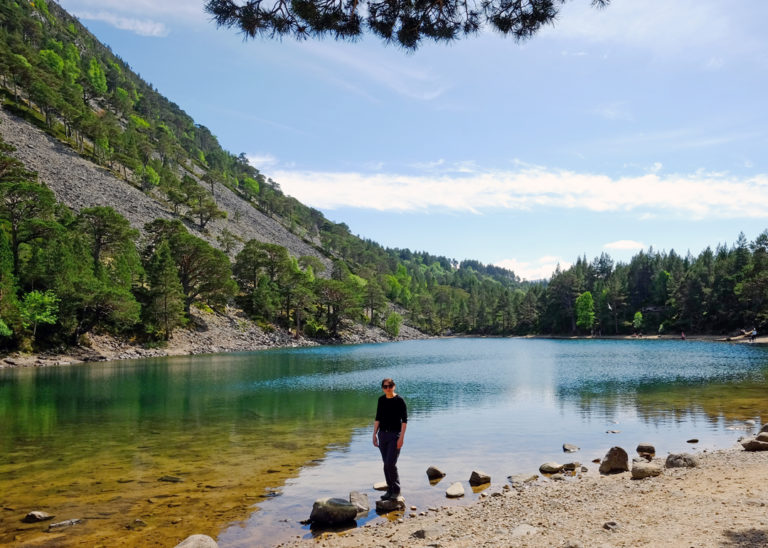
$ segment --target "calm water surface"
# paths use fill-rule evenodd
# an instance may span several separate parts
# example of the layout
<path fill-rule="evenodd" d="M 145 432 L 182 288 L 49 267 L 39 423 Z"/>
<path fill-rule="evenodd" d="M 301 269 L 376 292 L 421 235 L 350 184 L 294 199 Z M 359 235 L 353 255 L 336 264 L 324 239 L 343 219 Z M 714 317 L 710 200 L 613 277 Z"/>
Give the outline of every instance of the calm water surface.
<path fill-rule="evenodd" d="M 55 537 L 56 544 L 84 542 L 171 545 L 173 540 L 199 531 L 217 537 L 221 546 L 265 545 L 312 533 L 297 521 L 307 518 L 314 499 L 325 496 L 346 497 L 350 490 L 366 491 L 373 502 L 372 484 L 383 479 L 378 451 L 371 443 L 372 421 L 381 378 L 393 377 L 409 406 L 410 421 L 399 465 L 406 503 L 421 507 L 465 503 L 477 497 L 466 483 L 473 468 L 490 473 L 497 488 L 509 474 L 534 472 L 547 460 L 589 462 L 616 444 L 632 451 L 641 440 L 655 443 L 658 453 L 731 446 L 744 431 L 746 418 L 759 422 L 768 415 L 768 349 L 757 345 L 732 345 L 687 341 L 565 341 L 502 339 L 449 339 L 386 344 L 271 351 L 245 354 L 126 362 L 36 370 L 0 370 L 0 542 L 41 543 L 40 525 L 19 527 L 18 518 L 30 509 L 47 509 L 61 518 L 90 517 L 84 524 Z M 443 492 L 452 481 L 463 481 L 468 494 L 463 501 L 447 502 Z M 432 464 L 449 474 L 441 483 L 430 485 L 424 472 Z M 565 456 L 560 448 L 565 441 L 582 447 L 580 452 Z M 701 440 L 694 447 L 685 442 L 693 437 Z M 166 475 L 183 481 L 158 481 Z"/>

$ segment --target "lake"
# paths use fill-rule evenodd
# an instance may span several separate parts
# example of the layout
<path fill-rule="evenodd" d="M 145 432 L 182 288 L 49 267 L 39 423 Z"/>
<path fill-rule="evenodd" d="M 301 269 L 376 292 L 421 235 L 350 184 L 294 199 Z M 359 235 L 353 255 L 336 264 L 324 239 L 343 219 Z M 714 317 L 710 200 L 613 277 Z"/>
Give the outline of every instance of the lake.
<path fill-rule="evenodd" d="M 361 491 L 378 498 L 371 484 L 383 480 L 380 457 L 370 440 L 381 378 L 392 376 L 409 407 L 409 424 L 399 466 L 406 504 L 420 507 L 468 503 L 479 496 L 466 482 L 475 468 L 491 474 L 493 488 L 504 484 L 509 474 L 534 473 L 543 461 L 580 461 L 596 473 L 593 461 L 617 444 L 632 454 L 638 442 L 654 443 L 658 454 L 729 447 L 750 429 L 745 420 L 760 422 L 768 413 L 768 349 L 758 345 L 662 340 L 568 340 L 456 338 L 384 344 L 310 348 L 221 355 L 129 361 L 37 369 L 0 369 L 0 542 L 36 545 L 106 544 L 171 546 L 191 533 L 204 533 L 216 537 L 222 547 L 266 545 L 313 533 L 297 522 L 308 517 L 314 499 Z M 29 510 L 43 510 L 56 515 L 53 521 L 85 517 L 82 524 L 48 534 L 44 525 L 19 522 Z M 468 494 L 460 501 L 445 500 L 444 491 L 454 481 L 463 481 Z M 431 486 L 424 473 L 430 464 L 445 470 L 447 478 Z M 579 445 L 579 453 L 563 454 L 562 443 Z M 357 523 L 384 518 L 372 514 Z"/>

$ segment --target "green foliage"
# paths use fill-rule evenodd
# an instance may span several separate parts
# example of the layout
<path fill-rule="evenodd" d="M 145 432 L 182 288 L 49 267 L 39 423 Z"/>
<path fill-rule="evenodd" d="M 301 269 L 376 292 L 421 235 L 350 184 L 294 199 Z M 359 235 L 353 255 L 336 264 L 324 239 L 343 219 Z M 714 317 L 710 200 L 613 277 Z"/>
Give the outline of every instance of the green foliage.
<path fill-rule="evenodd" d="M 592 295 L 588 290 L 580 295 L 575 301 L 576 315 L 576 322 L 577 326 L 586 331 L 591 333 L 595 320 L 594 301 Z"/>
<path fill-rule="evenodd" d="M 396 312 L 391 312 L 387 317 L 385 323 L 385 330 L 391 338 L 396 338 L 399 334 L 402 323 L 402 316 Z"/>
<path fill-rule="evenodd" d="M 64 61 L 55 51 L 47 49 L 39 51 L 39 56 L 41 63 L 41 65 L 54 74 L 60 76 L 62 75 L 64 67 Z"/>
<path fill-rule="evenodd" d="M 643 315 L 641 311 L 638 311 L 634 314 L 632 323 L 633 327 L 637 332 L 642 331 L 643 324 L 644 318 L 643 320 Z"/>
<path fill-rule="evenodd" d="M 147 304 L 144 309 L 143 317 L 147 331 L 165 340 L 169 340 L 174 329 L 185 324 L 184 307 L 184 294 L 176 266 L 173 260 L 168 242 L 163 240 L 154 251 L 147 267 L 147 271 L 150 285 Z"/>
<path fill-rule="evenodd" d="M 38 324 L 52 324 L 56 323 L 58 310 L 59 298 L 50 290 L 43 292 L 35 290 L 24 295 L 20 304 L 20 310 L 23 328 L 33 327 L 32 336 L 35 337 L 37 330 Z"/>
<path fill-rule="evenodd" d="M 91 59 L 89 65 L 87 73 L 87 82 L 96 95 L 104 95 L 107 91 L 107 85 L 105 73 L 99 62 L 95 59 Z"/>

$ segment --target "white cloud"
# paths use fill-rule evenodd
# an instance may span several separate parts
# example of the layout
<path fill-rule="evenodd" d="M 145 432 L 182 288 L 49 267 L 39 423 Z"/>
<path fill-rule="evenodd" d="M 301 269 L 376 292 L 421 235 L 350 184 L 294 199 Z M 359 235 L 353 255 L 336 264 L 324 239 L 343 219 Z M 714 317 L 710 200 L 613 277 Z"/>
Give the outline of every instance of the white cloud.
<path fill-rule="evenodd" d="M 745 178 L 721 173 L 698 172 L 685 175 L 652 173 L 614 178 L 605 175 L 532 167 L 526 167 L 513 171 L 480 171 L 467 163 L 462 170 L 437 174 L 407 175 L 394 173 L 316 172 L 281 170 L 272 174 L 285 191 L 303 202 L 322 209 L 348 207 L 389 211 L 454 211 L 479 213 L 485 210 L 526 210 L 554 208 L 595 212 L 632 212 L 639 217 L 651 213 L 669 218 L 699 219 L 768 218 L 768 175 L 763 174 Z"/>
<path fill-rule="evenodd" d="M 531 281 L 538 280 L 549 279 L 559 264 L 560 268 L 563 270 L 570 268 L 571 263 L 562 260 L 557 257 L 551 256 L 545 256 L 531 261 L 523 261 L 512 258 L 499 261 L 494 265 L 511 270 L 522 279 Z"/>
<path fill-rule="evenodd" d="M 87 12 L 93 10 L 111 12 L 125 17 L 143 19 L 149 17 L 155 19 L 159 18 L 171 23 L 180 19 L 207 22 L 208 18 L 204 11 L 204 2 L 185 0 L 166 0 L 160 1 L 152 0 L 60 0 L 59 4 L 70 13 Z"/>
<path fill-rule="evenodd" d="M 640 250 L 645 248 L 647 246 L 641 242 L 630 240 L 620 240 L 608 243 L 607 243 L 602 246 L 606 249 L 617 250 Z"/>
<path fill-rule="evenodd" d="M 102 21 L 119 29 L 129 31 L 142 36 L 159 37 L 164 37 L 169 34 L 169 30 L 163 23 L 150 20 L 125 17 L 109 12 L 103 11 L 98 12 L 77 12 L 75 15 L 81 20 L 89 20 Z"/>
<path fill-rule="evenodd" d="M 256 154 L 247 154 L 246 157 L 250 165 L 261 171 L 267 168 L 274 166 L 278 164 L 278 159 L 274 156 L 270 154 L 266 153 L 267 154 L 254 153 Z"/>

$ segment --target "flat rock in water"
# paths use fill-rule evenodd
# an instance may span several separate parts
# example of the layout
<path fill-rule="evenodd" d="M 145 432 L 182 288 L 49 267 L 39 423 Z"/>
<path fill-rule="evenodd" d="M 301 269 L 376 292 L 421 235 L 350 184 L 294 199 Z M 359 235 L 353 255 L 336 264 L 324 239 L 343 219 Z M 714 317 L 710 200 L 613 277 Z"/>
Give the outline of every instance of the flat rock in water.
<path fill-rule="evenodd" d="M 600 465 L 599 470 L 600 474 L 608 474 L 629 471 L 629 460 L 627 452 L 622 448 L 614 445 L 606 454 Z"/>
<path fill-rule="evenodd" d="M 399 510 L 405 510 L 405 500 L 401 495 L 393 499 L 380 500 L 376 501 L 376 511 L 380 513 L 386 513 Z"/>
<path fill-rule="evenodd" d="M 644 479 L 643 478 L 659 476 L 662 472 L 662 468 L 659 464 L 647 462 L 637 462 L 633 464 L 632 471 L 632 478 L 635 479 Z"/>
<path fill-rule="evenodd" d="M 689 439 L 685 442 L 692 444 L 696 444 L 699 443 L 699 439 L 695 438 L 691 438 L 693 439 Z"/>
<path fill-rule="evenodd" d="M 331 525 L 353 522 L 358 513 L 357 506 L 344 499 L 327 497 L 315 501 L 309 518 L 312 523 Z"/>
<path fill-rule="evenodd" d="M 379 491 L 385 491 L 389 488 L 386 482 L 378 482 L 373 485 L 373 489 Z"/>
<path fill-rule="evenodd" d="M 556 462 L 546 462 L 539 467 L 539 471 L 544 474 L 552 474 L 561 472 L 563 468 L 563 465 Z"/>
<path fill-rule="evenodd" d="M 469 481 L 470 485 L 475 486 L 486 484 L 491 482 L 491 476 L 481 471 L 472 471 Z"/>
<path fill-rule="evenodd" d="M 209 536 L 201 534 L 196 534 L 188 537 L 173 548 L 218 548 L 218 543 L 214 539 Z"/>
<path fill-rule="evenodd" d="M 742 447 L 747 451 L 768 451 L 768 441 L 761 441 L 757 439 L 753 438 L 747 438 L 741 441 Z"/>
<path fill-rule="evenodd" d="M 563 451 L 567 453 L 576 452 L 580 450 L 580 447 L 577 446 L 572 444 L 564 443 L 562 447 Z"/>
<path fill-rule="evenodd" d="M 460 482 L 454 482 L 446 491 L 446 496 L 449 498 L 456 498 L 464 496 L 465 492 L 463 487 Z"/>
<path fill-rule="evenodd" d="M 27 523 L 34 523 L 49 520 L 56 516 L 40 511 L 30 511 L 22 520 L 22 522 Z"/>
<path fill-rule="evenodd" d="M 349 494 L 349 500 L 352 504 L 356 506 L 358 513 L 367 513 L 370 509 L 370 505 L 368 495 L 364 493 L 354 491 Z"/>
<path fill-rule="evenodd" d="M 434 466 L 429 466 L 426 472 L 429 479 L 432 480 L 442 478 L 446 476 L 446 473 Z"/>
<path fill-rule="evenodd" d="M 581 467 L 581 463 L 577 462 L 571 462 L 563 465 L 562 469 L 565 471 L 571 472 L 575 471 L 579 468 Z"/>
<path fill-rule="evenodd" d="M 674 468 L 697 467 L 699 463 L 697 459 L 693 455 L 686 453 L 681 453 L 679 454 L 671 454 L 667 457 L 665 465 L 668 468 Z"/>

